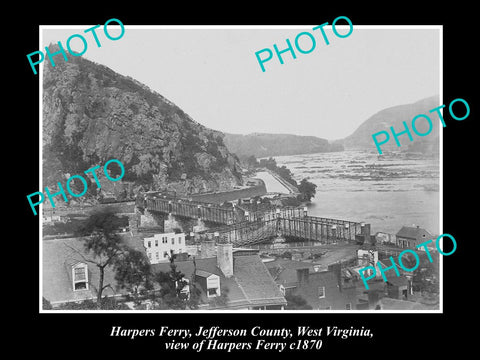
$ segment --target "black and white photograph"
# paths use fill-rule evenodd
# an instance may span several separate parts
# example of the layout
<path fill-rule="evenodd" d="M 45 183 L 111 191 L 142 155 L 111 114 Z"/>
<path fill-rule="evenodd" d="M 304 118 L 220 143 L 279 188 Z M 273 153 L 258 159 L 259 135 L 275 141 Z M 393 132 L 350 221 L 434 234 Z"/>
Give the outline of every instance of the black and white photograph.
<path fill-rule="evenodd" d="M 352 26 L 349 18 L 340 18 L 331 26 L 321 27 L 325 40 L 314 26 L 235 27 L 128 27 L 115 20 L 96 35 L 101 47 L 81 28 L 42 27 L 42 44 L 49 52 L 40 67 L 42 106 L 42 186 L 50 191 L 38 209 L 42 218 L 42 310 L 155 310 L 400 311 L 441 311 L 441 256 L 433 241 L 442 233 L 440 213 L 441 155 L 441 122 L 438 115 L 410 120 L 441 106 L 441 26 Z"/>
<path fill-rule="evenodd" d="M 62 12 L 62 17 L 43 9 L 24 18 L 24 27 L 12 53 L 23 78 L 19 115 L 8 119 L 22 137 L 17 143 L 28 151 L 7 157 L 21 167 L 21 184 L 11 189 L 30 235 L 21 235 L 21 267 L 30 283 L 14 305 L 23 316 L 10 331 L 12 338 L 34 334 L 44 344 L 52 343 L 52 357 L 91 356 L 82 351 L 70 351 L 82 343 L 99 356 L 183 356 L 188 353 L 211 357 L 243 354 L 336 356 L 408 354 L 414 357 L 439 355 L 447 346 L 471 344 L 461 330 L 468 319 L 475 249 L 474 231 L 476 115 L 473 66 L 474 30 L 467 17 L 472 11 L 458 4 L 442 9 L 386 5 L 384 9 L 334 4 L 335 10 L 295 10 L 276 4 L 281 14 L 234 6 L 225 17 L 212 11 L 214 5 L 175 6 L 130 4 L 130 9 Z"/>

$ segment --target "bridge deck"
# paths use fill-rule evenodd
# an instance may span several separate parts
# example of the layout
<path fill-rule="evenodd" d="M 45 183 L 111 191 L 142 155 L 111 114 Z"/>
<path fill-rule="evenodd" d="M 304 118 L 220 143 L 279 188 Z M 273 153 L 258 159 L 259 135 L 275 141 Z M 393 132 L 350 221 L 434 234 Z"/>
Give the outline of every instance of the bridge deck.
<path fill-rule="evenodd" d="M 343 240 L 350 241 L 355 240 L 355 236 L 362 232 L 361 223 L 344 220 L 307 216 L 301 208 L 284 207 L 278 209 L 274 207 L 250 212 L 239 206 L 230 208 L 217 205 L 179 199 L 170 199 L 166 198 L 153 198 L 137 199 L 137 205 L 152 211 L 208 221 L 223 225 L 205 232 L 209 237 L 218 232 L 221 241 L 230 242 L 237 246 L 242 246 L 264 242 L 277 236 L 288 236 L 306 240 L 327 243 Z"/>

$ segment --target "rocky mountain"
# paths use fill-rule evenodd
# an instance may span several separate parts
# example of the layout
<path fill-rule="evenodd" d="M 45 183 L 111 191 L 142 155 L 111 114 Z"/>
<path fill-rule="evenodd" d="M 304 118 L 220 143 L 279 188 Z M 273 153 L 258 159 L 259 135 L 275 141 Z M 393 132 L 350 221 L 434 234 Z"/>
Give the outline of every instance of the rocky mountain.
<path fill-rule="evenodd" d="M 209 129 L 195 121 L 177 106 L 159 94 L 133 79 L 116 73 L 107 67 L 80 57 L 70 57 L 67 63 L 60 56 L 55 56 L 55 68 L 46 62 L 44 67 L 43 88 L 43 176 L 44 186 L 54 185 L 59 181 L 64 184 L 67 177 L 82 173 L 93 166 L 100 165 L 113 158 L 120 160 L 126 169 L 121 184 L 129 184 L 129 191 L 140 186 L 154 190 L 167 188 L 181 194 L 228 189 L 241 183 L 239 159 L 227 149 L 223 142 L 222 133 Z M 119 183 L 103 181 L 102 190 L 109 191 L 108 185 L 125 190 Z M 51 45 L 51 52 L 56 51 L 55 45 Z M 89 186 L 89 191 L 97 186 Z"/>
<path fill-rule="evenodd" d="M 428 112 L 441 104 L 438 96 L 433 96 L 410 104 L 399 105 L 382 110 L 378 112 L 363 122 L 351 135 L 340 141 L 347 149 L 361 148 L 362 149 L 370 149 L 373 151 L 377 151 L 372 135 L 381 131 L 387 131 L 390 135 L 390 141 L 384 145 L 381 145 L 382 150 L 395 150 L 428 153 L 438 152 L 439 146 L 439 120 L 437 115 Z M 431 133 L 423 137 L 416 136 L 411 127 L 412 119 L 418 114 L 425 114 L 429 116 L 432 121 L 433 129 Z M 413 141 L 409 140 L 406 134 L 399 137 L 401 147 L 398 147 L 390 131 L 391 125 L 399 133 L 404 130 L 403 121 L 406 122 L 412 134 Z M 422 132 L 426 131 L 428 128 L 426 121 L 419 119 L 417 122 L 417 129 Z"/>
<path fill-rule="evenodd" d="M 251 133 L 247 135 L 231 134 L 225 133 L 224 142 L 231 152 L 235 153 L 240 157 L 247 157 L 251 155 L 258 157 L 304 154 L 313 153 L 337 151 L 343 151 L 343 146 L 339 144 L 334 145 L 329 143 L 328 140 L 312 136 L 304 136 L 285 134 Z"/>

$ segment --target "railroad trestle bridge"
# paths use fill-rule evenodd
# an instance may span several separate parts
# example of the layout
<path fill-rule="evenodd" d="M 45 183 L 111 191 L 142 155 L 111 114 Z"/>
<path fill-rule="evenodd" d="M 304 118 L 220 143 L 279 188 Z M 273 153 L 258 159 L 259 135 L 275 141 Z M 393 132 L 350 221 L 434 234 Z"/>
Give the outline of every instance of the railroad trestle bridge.
<path fill-rule="evenodd" d="M 341 241 L 357 241 L 357 235 L 370 235 L 370 224 L 351 221 L 309 216 L 306 208 L 296 207 L 254 206 L 234 205 L 228 207 L 207 203 L 175 198 L 151 196 L 144 197 L 137 197 L 136 206 L 153 213 L 159 213 L 199 220 L 214 224 L 207 230 L 199 231 L 199 237 L 214 238 L 219 242 L 228 242 L 236 246 L 244 246 L 269 241 L 277 237 L 290 237 L 307 241 L 313 241 L 326 244 Z"/>

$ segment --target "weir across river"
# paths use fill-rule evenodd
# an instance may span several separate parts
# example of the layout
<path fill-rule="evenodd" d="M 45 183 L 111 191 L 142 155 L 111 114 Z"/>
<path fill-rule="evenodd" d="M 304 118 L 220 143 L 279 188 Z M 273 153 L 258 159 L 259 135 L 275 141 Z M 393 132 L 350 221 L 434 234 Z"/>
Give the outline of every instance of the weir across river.
<path fill-rule="evenodd" d="M 175 198 L 164 196 L 147 195 L 137 197 L 136 206 L 149 212 L 204 221 L 212 223 L 208 230 L 201 231 L 201 235 L 210 238 L 215 237 L 217 241 L 231 243 L 235 246 L 245 246 L 270 241 L 277 237 L 290 237 L 302 241 L 313 241 L 325 244 L 334 243 L 338 241 L 355 241 L 358 235 L 370 235 L 370 224 L 351 221 L 309 216 L 306 208 L 293 207 L 255 206 L 230 204 L 226 206 Z"/>

